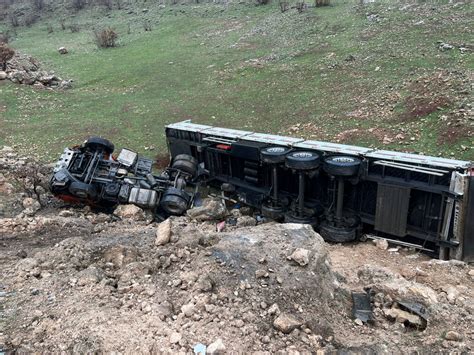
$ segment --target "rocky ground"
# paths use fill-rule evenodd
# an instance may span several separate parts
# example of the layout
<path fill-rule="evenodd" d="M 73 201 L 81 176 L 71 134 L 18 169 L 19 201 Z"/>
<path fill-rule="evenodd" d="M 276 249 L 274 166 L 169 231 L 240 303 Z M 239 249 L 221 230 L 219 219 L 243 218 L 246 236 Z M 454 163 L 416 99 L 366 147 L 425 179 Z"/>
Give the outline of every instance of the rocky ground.
<path fill-rule="evenodd" d="M 48 168 L 17 156 L 11 149 L 4 147 L 0 152 L 0 311 L 0 349 L 22 352 L 188 352 L 224 353 L 229 352 L 327 352 L 340 351 L 397 353 L 429 350 L 435 352 L 470 352 L 474 349 L 473 302 L 474 268 L 462 262 L 441 262 L 407 249 L 392 248 L 383 242 L 328 246 L 309 226 L 258 222 L 251 210 L 244 209 L 227 211 L 218 201 L 208 201 L 206 205 L 190 211 L 188 216 L 170 219 L 158 224 L 145 212 L 134 206 L 121 206 L 112 214 L 101 213 L 86 207 L 65 205 L 54 200 L 46 191 Z M 369 322 L 353 316 L 352 292 L 369 292 L 373 316 Z"/>

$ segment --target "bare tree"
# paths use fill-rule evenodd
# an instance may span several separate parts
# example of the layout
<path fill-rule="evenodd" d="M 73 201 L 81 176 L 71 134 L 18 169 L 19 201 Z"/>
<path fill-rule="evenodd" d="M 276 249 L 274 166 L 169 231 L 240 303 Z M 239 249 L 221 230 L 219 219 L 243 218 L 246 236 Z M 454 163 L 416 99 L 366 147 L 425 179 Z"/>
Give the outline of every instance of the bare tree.
<path fill-rule="evenodd" d="M 18 27 L 19 25 L 19 20 L 18 16 L 14 13 L 13 12 L 9 14 L 9 20 L 12 27 Z"/>
<path fill-rule="evenodd" d="M 15 51 L 9 47 L 6 43 L 2 43 L 4 44 L 0 44 L 0 65 L 3 71 L 7 70 L 6 69 L 7 62 L 11 59 L 12 59 L 15 53 Z"/>
<path fill-rule="evenodd" d="M 287 1 L 280 1 L 279 3 L 280 9 L 282 13 L 288 11 L 289 9 L 289 2 Z"/>

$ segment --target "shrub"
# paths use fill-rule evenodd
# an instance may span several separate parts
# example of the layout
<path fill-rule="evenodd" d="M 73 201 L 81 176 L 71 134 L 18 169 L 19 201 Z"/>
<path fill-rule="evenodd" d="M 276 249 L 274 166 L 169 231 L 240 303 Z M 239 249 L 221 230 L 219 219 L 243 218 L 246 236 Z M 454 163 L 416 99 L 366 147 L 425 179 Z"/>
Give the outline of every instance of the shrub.
<path fill-rule="evenodd" d="M 299 14 L 300 13 L 301 13 L 305 11 L 307 7 L 306 3 L 303 1 L 301 1 L 296 3 L 296 8 Z"/>
<path fill-rule="evenodd" d="M 10 33 L 8 32 L 4 32 L 6 33 L 0 33 L 0 44 L 5 44 L 9 43 L 10 37 Z"/>
<path fill-rule="evenodd" d="M 70 24 L 69 27 L 69 31 L 70 29 L 71 33 L 76 33 L 80 31 L 80 29 L 79 25 L 75 24 Z"/>
<path fill-rule="evenodd" d="M 24 22 L 25 26 L 29 27 L 36 23 L 39 18 L 39 16 L 35 14 L 31 13 L 32 14 L 29 14 L 25 17 Z"/>
<path fill-rule="evenodd" d="M 33 9 L 40 11 L 43 10 L 44 6 L 44 0 L 31 0 L 32 5 Z"/>
<path fill-rule="evenodd" d="M 98 4 L 105 7 L 108 10 L 112 10 L 113 4 L 112 5 L 112 0 L 98 0 Z"/>
<path fill-rule="evenodd" d="M 106 48 L 115 47 L 116 45 L 116 41 L 118 37 L 118 34 L 111 28 L 105 28 L 107 29 L 98 30 L 94 31 L 94 35 L 96 43 L 99 49 L 100 48 Z"/>
<path fill-rule="evenodd" d="M 7 45 L 8 44 L 3 43 L 1 44 L 0 45 L 0 65 L 3 71 L 7 70 L 6 69 L 6 65 L 9 60 L 12 59 L 15 53 L 16 52 Z"/>
<path fill-rule="evenodd" d="M 65 21 L 66 20 L 62 19 L 59 21 L 61 29 L 64 31 L 66 30 L 66 26 Z"/>
<path fill-rule="evenodd" d="M 147 20 L 143 22 L 143 27 L 145 31 L 152 31 L 152 26 L 150 21 L 148 20 Z"/>
<path fill-rule="evenodd" d="M 270 3 L 270 0 L 255 0 L 257 1 L 257 5 L 265 5 Z"/>
<path fill-rule="evenodd" d="M 72 0 L 71 4 L 74 10 L 80 10 L 84 8 L 86 4 L 86 0 Z"/>
<path fill-rule="evenodd" d="M 46 29 L 49 35 L 50 34 L 54 32 L 53 26 L 51 24 L 47 24 Z"/>
<path fill-rule="evenodd" d="M 318 7 L 325 6 L 329 6 L 330 4 L 330 0 L 315 0 L 315 6 Z"/>

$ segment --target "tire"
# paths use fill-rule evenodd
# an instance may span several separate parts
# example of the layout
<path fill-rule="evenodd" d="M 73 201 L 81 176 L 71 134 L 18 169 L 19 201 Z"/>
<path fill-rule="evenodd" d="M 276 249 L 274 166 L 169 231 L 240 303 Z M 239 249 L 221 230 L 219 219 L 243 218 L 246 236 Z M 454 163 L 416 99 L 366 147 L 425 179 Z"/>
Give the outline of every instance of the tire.
<path fill-rule="evenodd" d="M 95 199 L 97 195 L 97 191 L 94 186 L 81 182 L 75 181 L 71 183 L 69 187 L 69 191 L 73 196 L 78 197 L 84 199 Z"/>
<path fill-rule="evenodd" d="M 260 157 L 262 162 L 269 164 L 277 164 L 282 163 L 285 161 L 285 157 L 290 151 L 290 149 L 285 147 L 277 146 L 273 146 L 275 147 L 267 147 L 262 149 L 260 153 Z"/>
<path fill-rule="evenodd" d="M 357 228 L 355 227 L 351 228 L 335 227 L 328 224 L 327 221 L 322 221 L 319 230 L 320 235 L 322 236 L 324 240 L 328 242 L 341 243 L 351 242 L 357 239 Z"/>
<path fill-rule="evenodd" d="M 193 157 L 189 155 L 185 154 L 180 154 L 175 157 L 172 164 L 172 168 L 178 170 L 179 170 L 192 176 L 193 177 L 195 177 L 197 173 L 197 167 L 198 161 Z"/>
<path fill-rule="evenodd" d="M 357 175 L 361 164 L 361 160 L 357 158 L 349 156 L 332 156 L 324 159 L 323 169 L 327 174 L 335 176 L 344 176 L 349 177 Z"/>
<path fill-rule="evenodd" d="M 277 221 L 282 219 L 284 215 L 285 210 L 283 206 L 276 205 L 276 206 L 267 205 L 263 204 L 261 207 L 261 212 L 263 216 Z"/>
<path fill-rule="evenodd" d="M 295 151 L 286 155 L 285 161 L 286 167 L 297 170 L 312 170 L 317 169 L 320 165 L 320 156 L 318 153 L 310 151 Z"/>
<path fill-rule="evenodd" d="M 164 211 L 170 215 L 174 215 L 179 216 L 184 214 L 188 208 L 188 206 L 190 199 L 189 195 L 185 191 L 170 187 L 164 193 L 160 201 L 160 206 Z"/>
<path fill-rule="evenodd" d="M 290 211 L 284 215 L 284 222 L 287 223 L 291 223 L 308 224 L 314 227 L 317 226 L 318 222 L 318 218 L 315 216 L 309 216 L 303 217 L 295 216 L 292 211 Z"/>
<path fill-rule="evenodd" d="M 85 142 L 84 147 L 87 148 L 93 152 L 99 151 L 103 151 L 109 155 L 113 153 L 114 149 L 115 148 L 113 143 L 112 143 L 106 139 L 99 137 L 91 137 Z"/>

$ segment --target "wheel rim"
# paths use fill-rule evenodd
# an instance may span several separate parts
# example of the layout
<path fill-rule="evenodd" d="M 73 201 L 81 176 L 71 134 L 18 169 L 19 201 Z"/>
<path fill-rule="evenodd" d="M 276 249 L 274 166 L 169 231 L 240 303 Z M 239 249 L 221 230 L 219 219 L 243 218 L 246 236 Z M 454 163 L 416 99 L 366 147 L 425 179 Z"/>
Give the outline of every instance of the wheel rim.
<path fill-rule="evenodd" d="M 352 163 L 356 160 L 354 158 L 350 157 L 345 157 L 342 156 L 338 157 L 333 157 L 331 160 L 335 162 L 344 163 Z"/>
<path fill-rule="evenodd" d="M 291 155 L 294 157 L 297 158 L 310 158 L 314 156 L 312 153 L 308 152 L 297 152 Z"/>
<path fill-rule="evenodd" d="M 287 150 L 285 148 L 281 147 L 271 147 L 266 149 L 266 152 L 271 153 L 283 153 Z"/>

